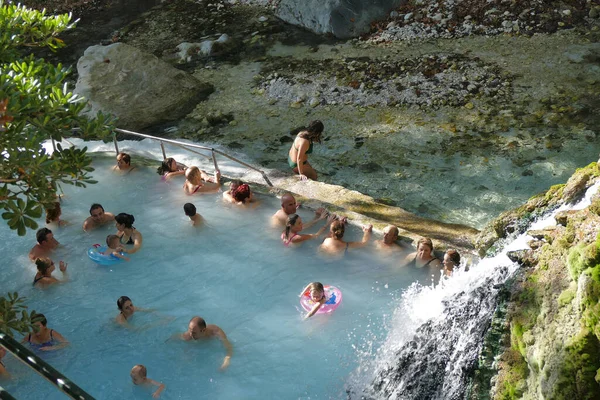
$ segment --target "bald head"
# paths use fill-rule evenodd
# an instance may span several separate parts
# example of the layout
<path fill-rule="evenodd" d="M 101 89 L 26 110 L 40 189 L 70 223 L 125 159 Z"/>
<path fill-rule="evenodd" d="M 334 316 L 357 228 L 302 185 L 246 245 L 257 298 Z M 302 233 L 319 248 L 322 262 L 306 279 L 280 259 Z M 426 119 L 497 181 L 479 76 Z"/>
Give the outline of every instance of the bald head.
<path fill-rule="evenodd" d="M 394 243 L 398 238 L 399 234 L 399 228 L 394 225 L 389 225 L 384 228 L 383 233 L 383 239 L 384 243 L 389 245 L 390 244 Z"/>
<path fill-rule="evenodd" d="M 281 196 L 281 206 L 283 210 L 287 215 L 291 215 L 296 213 L 296 201 L 293 195 L 289 193 L 287 193 Z"/>

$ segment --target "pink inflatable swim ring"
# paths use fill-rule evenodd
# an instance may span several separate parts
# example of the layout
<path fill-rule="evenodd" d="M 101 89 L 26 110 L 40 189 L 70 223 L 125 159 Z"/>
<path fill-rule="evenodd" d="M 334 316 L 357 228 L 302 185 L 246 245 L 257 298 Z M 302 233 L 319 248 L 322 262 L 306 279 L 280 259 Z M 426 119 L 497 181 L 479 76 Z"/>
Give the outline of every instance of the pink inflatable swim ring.
<path fill-rule="evenodd" d="M 319 309 L 316 313 L 319 314 L 332 312 L 340 305 L 342 301 L 342 294 L 340 290 L 335 286 L 325 285 L 324 287 L 327 300 Z M 304 310 L 309 311 L 313 308 L 316 303 L 311 299 L 310 295 L 310 291 L 307 290 L 300 298 L 300 303 Z"/>

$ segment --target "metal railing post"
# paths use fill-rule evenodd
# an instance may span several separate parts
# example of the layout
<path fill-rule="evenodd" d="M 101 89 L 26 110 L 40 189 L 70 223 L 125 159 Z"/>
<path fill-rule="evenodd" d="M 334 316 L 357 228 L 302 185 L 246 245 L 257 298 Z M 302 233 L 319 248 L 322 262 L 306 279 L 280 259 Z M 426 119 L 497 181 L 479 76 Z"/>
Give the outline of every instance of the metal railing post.
<path fill-rule="evenodd" d="M 167 159 L 166 153 L 165 151 L 164 144 L 161 140 L 160 144 L 163 156 L 163 160 Z"/>
<path fill-rule="evenodd" d="M 217 163 L 214 149 L 211 149 L 211 151 L 212 159 L 215 170 L 215 171 L 219 171 L 219 169 Z"/>
<path fill-rule="evenodd" d="M 118 142 L 116 137 L 116 133 L 113 132 L 113 140 L 117 156 L 119 153 Z"/>
<path fill-rule="evenodd" d="M 55 386 L 72 399 L 83 400 L 94 400 L 94 398 L 50 365 L 2 331 L 0 331 L 0 345 L 29 367 L 35 371 Z M 0 392 L 0 398 L 5 399 L 1 396 L 3 392 Z"/>

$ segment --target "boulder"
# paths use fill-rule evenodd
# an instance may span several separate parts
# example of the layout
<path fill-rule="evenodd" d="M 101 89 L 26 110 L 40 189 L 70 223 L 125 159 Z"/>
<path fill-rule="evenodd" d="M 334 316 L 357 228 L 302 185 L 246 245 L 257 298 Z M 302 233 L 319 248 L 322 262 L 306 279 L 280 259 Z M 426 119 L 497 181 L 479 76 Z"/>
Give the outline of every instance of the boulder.
<path fill-rule="evenodd" d="M 188 73 L 177 69 L 150 54 L 124 43 L 117 43 L 107 46 L 90 46 L 78 61 L 77 68 L 79 77 L 74 91 L 88 100 L 87 115 L 94 115 L 99 111 L 112 114 L 119 118 L 117 124 L 120 128 L 138 130 L 167 121 L 180 119 L 193 110 L 197 103 L 206 99 L 214 90 L 214 86 L 199 81 Z"/>
<path fill-rule="evenodd" d="M 342 39 L 356 37 L 369 31 L 371 22 L 386 18 L 391 10 L 407 2 L 406 0 L 306 0 L 302 1 L 294 0 L 281 0 L 276 10 L 276 15 L 281 19 L 291 24 L 300 26 L 318 34 L 331 34 Z"/>

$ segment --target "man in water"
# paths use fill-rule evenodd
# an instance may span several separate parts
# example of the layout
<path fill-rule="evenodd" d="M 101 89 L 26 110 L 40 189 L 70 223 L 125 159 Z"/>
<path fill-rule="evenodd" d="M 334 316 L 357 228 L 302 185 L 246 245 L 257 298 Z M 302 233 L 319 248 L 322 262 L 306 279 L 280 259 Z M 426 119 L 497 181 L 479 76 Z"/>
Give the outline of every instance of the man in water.
<path fill-rule="evenodd" d="M 229 365 L 233 350 L 232 346 L 223 330 L 216 325 L 210 324 L 208 326 L 203 318 L 195 316 L 189 322 L 187 331 L 179 335 L 179 338 L 185 341 L 195 341 L 217 337 L 221 340 L 227 352 L 223 362 L 220 368 L 222 370 L 226 369 Z"/>
<path fill-rule="evenodd" d="M 291 215 L 296 214 L 297 210 L 300 206 L 296 201 L 294 197 L 291 193 L 287 193 L 281 196 L 281 209 L 276 212 L 272 217 L 272 224 L 275 226 L 286 226 L 287 218 Z M 322 213 L 326 212 L 324 208 L 318 208 L 315 212 L 315 216 L 313 220 L 307 223 L 303 224 L 303 229 L 309 228 L 315 224 L 319 220 Z"/>
<path fill-rule="evenodd" d="M 103 206 L 97 203 L 93 203 L 90 208 L 90 216 L 84 221 L 83 226 L 83 231 L 90 231 L 100 226 L 114 221 L 114 215 L 111 213 L 105 212 Z"/>
<path fill-rule="evenodd" d="M 51 251 L 58 247 L 59 243 L 54 237 L 52 231 L 47 228 L 42 228 L 37 231 L 36 236 L 37 244 L 33 246 L 29 253 L 29 258 L 33 263 L 37 258 L 44 257 L 48 257 Z"/>
<path fill-rule="evenodd" d="M 116 158 L 117 161 L 117 165 L 112 168 L 116 171 L 119 171 L 123 173 L 128 173 L 136 167 L 132 166 L 131 165 L 131 157 L 129 154 L 125 153 L 119 153 Z"/>
<path fill-rule="evenodd" d="M 387 251 L 401 251 L 402 247 L 398 244 L 396 242 L 399 236 L 399 229 L 394 225 L 389 225 L 384 228 L 383 233 L 383 237 L 381 240 L 377 240 L 375 243 L 378 250 Z"/>

